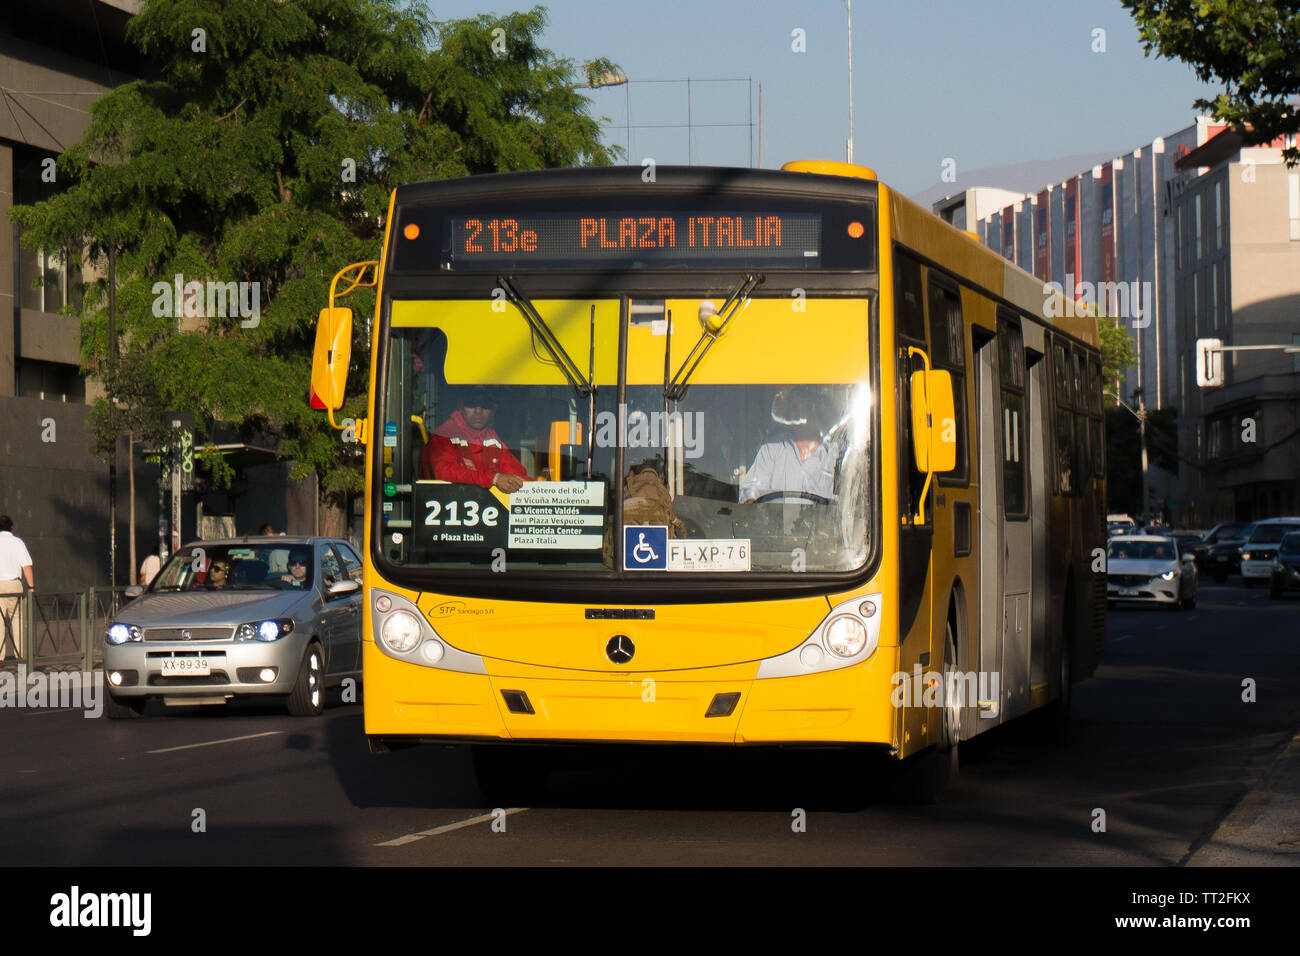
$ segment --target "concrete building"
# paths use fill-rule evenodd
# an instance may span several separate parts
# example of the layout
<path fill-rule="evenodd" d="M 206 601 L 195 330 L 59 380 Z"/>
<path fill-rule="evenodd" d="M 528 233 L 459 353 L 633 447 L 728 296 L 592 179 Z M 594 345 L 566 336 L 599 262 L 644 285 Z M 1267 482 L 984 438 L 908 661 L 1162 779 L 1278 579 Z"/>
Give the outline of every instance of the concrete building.
<path fill-rule="evenodd" d="M 111 88 L 132 78 L 139 63 L 124 41 L 125 24 L 139 6 L 131 0 L 11 0 L 0 6 L 0 199 L 0 450 L 0 511 L 9 514 L 32 553 L 38 589 L 47 592 L 109 583 L 108 466 L 87 447 L 87 400 L 96 394 L 78 372 L 79 320 L 61 312 L 77 305 L 86 276 L 69 269 L 61 250 L 23 250 L 7 214 L 13 204 L 39 201 L 60 188 L 52 159 L 82 136 L 88 124 L 90 105 Z M 119 456 L 120 494 L 117 582 L 127 581 L 127 479 L 125 451 Z M 138 502 L 138 526 L 156 528 L 156 514 L 143 494 Z M 143 555 L 150 542 L 144 534 L 138 543 Z"/>
<path fill-rule="evenodd" d="M 1174 334 L 1175 382 L 1180 410 L 1180 444 L 1201 468 L 1180 470 L 1176 491 L 1188 523 L 1296 514 L 1300 509 L 1300 356 L 1276 349 L 1223 354 L 1224 386 L 1202 389 L 1196 385 L 1196 339 L 1219 338 L 1226 346 L 1300 346 L 1300 169 L 1287 170 L 1280 149 L 1295 143 L 1291 136 L 1264 147 L 1243 147 L 1240 137 L 1225 130 L 1176 163 L 1181 178 L 1173 196 L 1173 218 L 1177 235 L 1174 277 L 1178 293 Z"/>
<path fill-rule="evenodd" d="M 1268 148 L 1241 148 L 1241 140 L 1207 117 L 1198 117 L 1192 125 L 1025 197 L 1012 195 L 993 212 L 987 199 L 968 228 L 1010 260 L 1069 294 L 1071 286 L 1080 308 L 1119 318 L 1133 339 L 1137 358 L 1123 380 L 1107 387 L 1134 408 L 1140 394 L 1149 409 L 1176 408 L 1179 413 L 1178 473 L 1150 468 L 1152 509 L 1167 509 L 1181 526 L 1206 526 L 1220 520 L 1290 513 L 1300 508 L 1299 359 L 1279 352 L 1244 353 L 1227 360 L 1230 375 L 1224 388 L 1202 392 L 1195 384 L 1195 344 L 1197 337 L 1219 337 L 1228 345 L 1300 343 L 1300 219 L 1300 182 L 1280 162 L 1281 141 Z M 947 218 L 985 191 L 973 189 L 935 204 L 935 211 Z"/>

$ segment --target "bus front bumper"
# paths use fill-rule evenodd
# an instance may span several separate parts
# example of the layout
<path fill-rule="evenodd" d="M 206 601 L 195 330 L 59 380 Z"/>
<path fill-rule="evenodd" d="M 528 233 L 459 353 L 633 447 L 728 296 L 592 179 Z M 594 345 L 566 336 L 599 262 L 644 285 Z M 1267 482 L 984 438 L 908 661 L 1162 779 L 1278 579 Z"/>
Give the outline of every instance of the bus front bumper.
<path fill-rule="evenodd" d="M 365 642 L 365 730 L 376 749 L 413 742 L 506 741 L 548 743 L 627 742 L 725 744 L 895 744 L 897 715 L 891 701 L 898 648 L 882 647 L 860 665 L 792 677 L 755 679 L 757 664 L 664 673 L 589 674 L 500 663 L 499 673 L 474 674 L 424 667 L 392 659 Z"/>

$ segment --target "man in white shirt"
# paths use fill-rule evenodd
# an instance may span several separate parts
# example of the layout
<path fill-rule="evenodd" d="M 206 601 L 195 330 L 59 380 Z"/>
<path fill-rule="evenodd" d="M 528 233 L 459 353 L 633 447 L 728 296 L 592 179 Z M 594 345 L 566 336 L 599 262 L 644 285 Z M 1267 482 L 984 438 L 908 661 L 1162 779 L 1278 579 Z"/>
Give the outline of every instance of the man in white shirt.
<path fill-rule="evenodd" d="M 159 555 L 155 554 L 151 554 L 143 560 L 140 570 L 138 582 L 141 586 L 148 587 L 161 569 L 161 561 Z"/>
<path fill-rule="evenodd" d="M 3 629 L 0 645 L 0 661 L 6 657 L 11 645 L 16 657 L 22 658 L 22 635 L 18 611 L 24 580 L 28 589 L 34 592 L 33 562 L 24 542 L 12 534 L 13 522 L 9 515 L 0 515 L 0 616 L 3 620 L 0 625 Z"/>

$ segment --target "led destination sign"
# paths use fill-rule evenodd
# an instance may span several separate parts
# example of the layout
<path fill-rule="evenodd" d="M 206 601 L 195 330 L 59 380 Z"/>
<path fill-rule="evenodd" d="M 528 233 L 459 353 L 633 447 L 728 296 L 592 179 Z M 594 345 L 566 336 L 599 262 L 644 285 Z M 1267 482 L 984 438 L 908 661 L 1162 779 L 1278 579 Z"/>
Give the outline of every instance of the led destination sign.
<path fill-rule="evenodd" d="M 444 259 L 451 268 L 510 262 L 594 263 L 759 262 L 804 267 L 820 265 L 822 218 L 818 213 L 750 212 L 704 214 L 627 212 L 623 213 L 546 213 L 516 216 L 488 214 L 447 216 L 449 236 L 445 238 Z"/>

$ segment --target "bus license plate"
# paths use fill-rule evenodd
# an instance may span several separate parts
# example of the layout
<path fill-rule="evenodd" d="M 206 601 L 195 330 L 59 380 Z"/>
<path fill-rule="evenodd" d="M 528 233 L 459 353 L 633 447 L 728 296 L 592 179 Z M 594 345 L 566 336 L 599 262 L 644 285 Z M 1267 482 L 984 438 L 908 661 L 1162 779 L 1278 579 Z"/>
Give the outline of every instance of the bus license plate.
<path fill-rule="evenodd" d="M 183 657 L 185 658 L 163 658 L 161 674 L 165 677 L 172 676 L 210 676 L 210 663 L 207 659 Z"/>
<path fill-rule="evenodd" d="M 1122 597 L 1137 596 L 1139 593 L 1138 589 L 1120 589 L 1118 594 Z"/>

